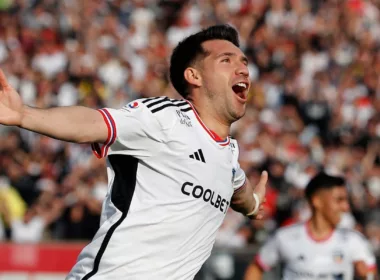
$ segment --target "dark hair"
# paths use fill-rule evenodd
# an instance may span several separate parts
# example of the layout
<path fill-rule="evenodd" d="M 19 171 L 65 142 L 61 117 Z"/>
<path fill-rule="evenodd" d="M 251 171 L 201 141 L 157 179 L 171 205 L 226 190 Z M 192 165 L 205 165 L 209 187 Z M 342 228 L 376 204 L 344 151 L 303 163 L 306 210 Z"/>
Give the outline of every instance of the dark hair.
<path fill-rule="evenodd" d="M 230 42 L 239 47 L 238 33 L 234 28 L 228 25 L 215 25 L 202 30 L 200 32 L 193 34 L 186 38 L 177 45 L 173 51 L 170 61 L 170 79 L 174 87 L 180 95 L 185 98 L 189 95 L 187 82 L 184 77 L 184 71 L 201 56 L 206 56 L 207 52 L 202 47 L 202 43 L 211 40 L 225 40 Z"/>
<path fill-rule="evenodd" d="M 322 171 L 321 171 L 313 177 L 307 185 L 305 191 L 305 195 L 308 201 L 310 202 L 315 193 L 323 189 L 331 189 L 338 186 L 344 187 L 346 183 L 345 179 L 342 177 L 329 175 Z"/>

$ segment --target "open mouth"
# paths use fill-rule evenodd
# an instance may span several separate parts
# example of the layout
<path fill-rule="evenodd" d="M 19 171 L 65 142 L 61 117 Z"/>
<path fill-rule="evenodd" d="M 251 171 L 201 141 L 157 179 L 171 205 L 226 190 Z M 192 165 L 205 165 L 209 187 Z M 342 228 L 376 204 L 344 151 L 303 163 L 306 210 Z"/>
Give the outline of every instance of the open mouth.
<path fill-rule="evenodd" d="M 249 87 L 248 83 L 244 82 L 240 82 L 233 85 L 232 89 L 235 93 L 241 100 L 241 101 L 245 102 L 247 99 L 248 85 Z"/>

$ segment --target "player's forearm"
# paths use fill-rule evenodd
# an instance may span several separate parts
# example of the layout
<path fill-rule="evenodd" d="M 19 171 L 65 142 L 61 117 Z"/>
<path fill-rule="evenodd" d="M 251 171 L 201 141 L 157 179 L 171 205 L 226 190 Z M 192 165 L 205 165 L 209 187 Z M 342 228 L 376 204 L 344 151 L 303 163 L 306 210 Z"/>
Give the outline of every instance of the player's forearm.
<path fill-rule="evenodd" d="M 70 142 L 81 143 L 103 142 L 106 140 L 108 132 L 105 124 L 100 113 L 93 109 L 79 106 L 60 107 L 45 109 L 32 108 L 24 105 L 23 117 L 21 123 L 22 128 L 48 136 L 57 139 Z"/>
<path fill-rule="evenodd" d="M 248 268 L 245 274 L 244 280 L 260 280 L 262 279 L 263 273 L 261 269 L 255 264 L 251 264 Z"/>
<path fill-rule="evenodd" d="M 245 215 L 251 212 L 254 208 L 256 203 L 254 198 L 253 195 L 253 189 L 248 180 L 246 180 L 245 185 L 236 191 L 235 192 L 233 196 L 231 202 L 231 208 Z"/>
<path fill-rule="evenodd" d="M 376 270 L 376 268 L 369 268 L 365 262 L 364 261 L 360 261 L 355 263 L 354 264 L 356 278 L 362 280 L 374 280 L 379 279 L 375 276 L 377 275 Z"/>

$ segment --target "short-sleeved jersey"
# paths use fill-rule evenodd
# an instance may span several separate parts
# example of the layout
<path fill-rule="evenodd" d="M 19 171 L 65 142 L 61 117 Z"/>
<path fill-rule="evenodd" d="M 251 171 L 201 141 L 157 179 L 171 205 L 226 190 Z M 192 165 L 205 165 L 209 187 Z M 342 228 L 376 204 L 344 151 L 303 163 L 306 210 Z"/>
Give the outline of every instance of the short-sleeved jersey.
<path fill-rule="evenodd" d="M 268 270 L 276 265 L 280 263 L 284 263 L 283 280 L 352 280 L 354 277 L 354 263 L 358 261 L 364 261 L 370 269 L 375 268 L 376 264 L 375 256 L 371 250 L 368 241 L 359 233 L 350 229 L 345 229 L 337 228 L 327 239 L 316 241 L 311 234 L 307 223 L 301 223 L 279 229 L 273 237 L 268 240 L 260 250 L 256 258 L 256 263 L 264 270 Z"/>
<path fill-rule="evenodd" d="M 243 186 L 245 182 L 245 175 L 238 163 L 238 146 L 234 139 L 218 139 L 216 135 L 204 125 L 191 102 L 160 97 L 159 98 L 141 99 L 132 102 L 120 109 L 100 109 L 110 133 L 106 143 L 101 146 L 93 145 L 93 149 L 98 157 L 107 157 L 107 167 L 109 182 L 109 188 L 102 210 L 100 228 L 91 243 L 84 248 L 67 279 L 140 279 L 192 279 L 210 254 L 217 232 L 224 218 L 235 190 Z"/>

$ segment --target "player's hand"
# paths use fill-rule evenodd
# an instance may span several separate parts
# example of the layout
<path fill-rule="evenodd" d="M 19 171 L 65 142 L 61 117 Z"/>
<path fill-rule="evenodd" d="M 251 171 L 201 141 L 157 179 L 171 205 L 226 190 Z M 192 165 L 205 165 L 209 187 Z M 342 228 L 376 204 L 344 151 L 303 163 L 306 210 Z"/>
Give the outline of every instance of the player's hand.
<path fill-rule="evenodd" d="M 0 68 L 0 124 L 11 126 L 20 126 L 21 124 L 23 112 L 23 103 L 20 96 L 11 86 L 8 82 L 2 70 Z"/>
<path fill-rule="evenodd" d="M 262 200 L 259 207 L 259 211 L 257 215 L 252 217 L 251 219 L 257 220 L 261 220 L 264 219 L 265 215 L 265 212 L 264 205 L 266 201 L 266 198 L 263 199 L 265 200 Z"/>
<path fill-rule="evenodd" d="M 259 182 L 254 189 L 254 194 L 255 192 L 258 196 L 260 201 L 259 211 L 258 214 L 251 218 L 256 219 L 258 219 L 259 220 L 264 218 L 264 204 L 266 201 L 265 194 L 266 196 L 266 186 L 268 179 L 268 175 L 267 171 L 263 171 Z"/>

